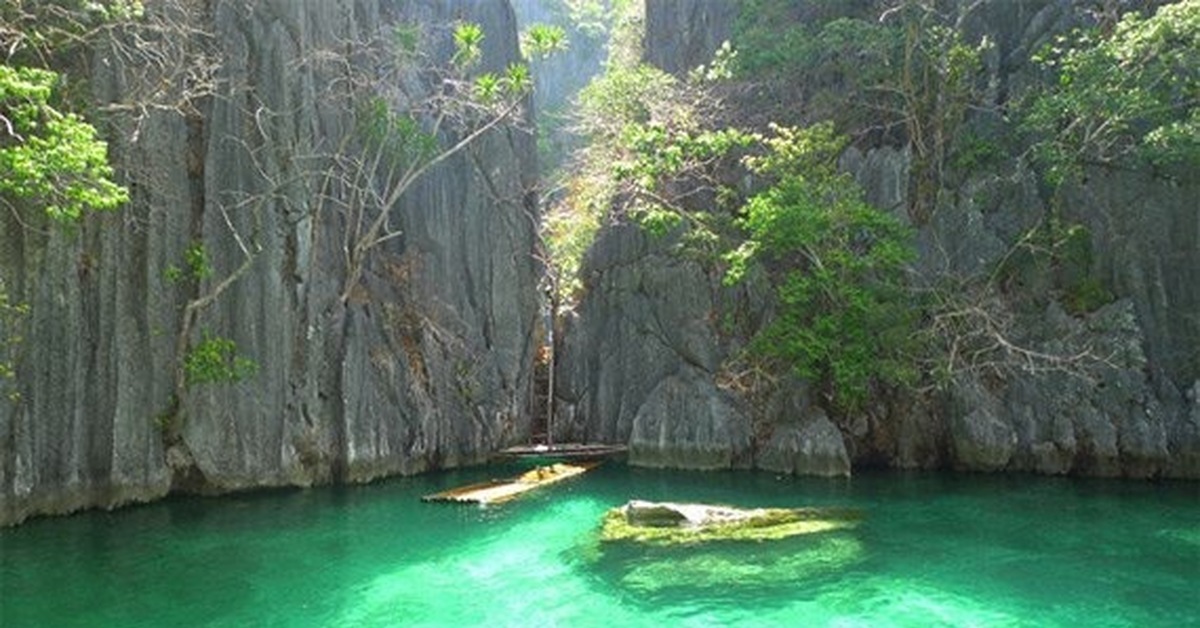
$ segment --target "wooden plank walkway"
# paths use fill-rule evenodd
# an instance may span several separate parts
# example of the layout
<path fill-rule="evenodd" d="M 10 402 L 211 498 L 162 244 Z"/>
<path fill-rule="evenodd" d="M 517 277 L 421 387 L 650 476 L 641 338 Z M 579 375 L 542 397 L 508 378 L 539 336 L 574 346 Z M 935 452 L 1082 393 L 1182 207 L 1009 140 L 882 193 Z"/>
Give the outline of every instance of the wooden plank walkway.
<path fill-rule="evenodd" d="M 528 460 L 548 463 L 557 462 L 596 460 L 624 455 L 627 449 L 624 445 L 617 445 L 586 443 L 561 443 L 550 445 L 543 444 L 514 446 L 499 451 L 495 456 L 502 458 Z"/>
<path fill-rule="evenodd" d="M 519 476 L 505 480 L 496 480 L 474 484 L 424 496 L 421 501 L 430 502 L 446 502 L 488 504 L 505 502 L 534 489 L 559 482 L 579 475 L 599 465 L 599 460 L 569 464 L 562 463 L 538 467 Z"/>

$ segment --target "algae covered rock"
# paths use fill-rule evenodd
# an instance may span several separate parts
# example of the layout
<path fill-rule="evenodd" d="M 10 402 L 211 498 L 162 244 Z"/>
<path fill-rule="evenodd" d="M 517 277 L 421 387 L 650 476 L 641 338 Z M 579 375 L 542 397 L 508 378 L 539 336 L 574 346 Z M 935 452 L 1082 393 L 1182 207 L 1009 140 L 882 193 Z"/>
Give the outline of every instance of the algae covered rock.
<path fill-rule="evenodd" d="M 703 548 L 689 547 L 684 551 L 644 558 L 644 548 L 639 548 L 638 558 L 614 563 L 617 582 L 623 589 L 640 593 L 660 594 L 672 591 L 695 593 L 699 591 L 711 599 L 721 596 L 732 596 L 735 600 L 751 591 L 758 596 L 773 590 L 780 596 L 795 595 L 795 584 L 842 573 L 864 559 L 865 551 L 863 542 L 851 534 L 828 533 L 806 537 L 794 537 L 785 549 L 777 544 L 732 548 L 728 545 L 708 545 Z M 669 547 L 656 550 L 670 551 Z"/>
<path fill-rule="evenodd" d="M 600 535 L 602 541 L 629 541 L 659 545 L 674 545 L 726 540 L 756 541 L 771 540 L 852 527 L 861 519 L 861 512 L 849 509 L 801 508 L 764 508 L 744 509 L 718 505 L 632 500 L 623 506 L 611 509 L 605 514 Z"/>

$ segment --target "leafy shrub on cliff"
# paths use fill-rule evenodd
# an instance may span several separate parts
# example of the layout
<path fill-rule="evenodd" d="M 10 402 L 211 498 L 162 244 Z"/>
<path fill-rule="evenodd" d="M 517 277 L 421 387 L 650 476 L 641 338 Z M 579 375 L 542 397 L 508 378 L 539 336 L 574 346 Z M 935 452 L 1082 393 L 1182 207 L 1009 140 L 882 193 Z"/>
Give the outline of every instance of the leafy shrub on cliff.
<path fill-rule="evenodd" d="M 627 67 L 610 64 L 607 70 L 586 86 L 579 95 L 573 131 L 585 139 L 586 144 L 575 152 L 556 202 L 549 207 L 543 220 L 542 231 L 556 295 L 560 302 L 568 302 L 581 285 L 578 275 L 583 258 L 618 197 L 620 187 L 612 167 L 622 159 L 623 151 L 621 139 L 626 129 L 667 113 L 655 109 L 664 106 L 670 99 L 661 96 L 672 92 L 677 84 L 674 78 L 646 64 Z"/>
<path fill-rule="evenodd" d="M 773 184 L 749 200 L 740 221 L 747 240 L 727 257 L 731 264 L 727 282 L 742 280 L 751 262 L 762 263 L 774 279 L 777 300 L 775 318 L 759 331 L 751 345 L 753 352 L 784 361 L 800 376 L 815 382 L 834 407 L 850 411 L 864 404 L 874 383 L 899 384 L 912 381 L 916 375 L 910 355 L 917 317 L 905 279 L 905 268 L 915 255 L 911 232 L 898 219 L 868 205 L 851 176 L 837 171 L 836 160 L 848 140 L 827 123 L 804 129 L 775 128 L 775 136 L 766 139 L 767 154 L 746 160 L 752 171 L 773 180 Z"/>
<path fill-rule="evenodd" d="M 818 3 L 803 7 L 797 3 L 780 0 L 748 0 L 740 5 L 734 32 L 734 46 L 739 52 L 735 70 L 740 78 L 751 80 L 783 80 L 803 89 L 808 106 L 819 116 L 834 115 L 843 123 L 879 113 L 877 105 L 892 94 L 873 89 L 893 79 L 902 48 L 902 34 L 896 29 L 881 23 L 868 11 L 852 2 Z"/>
<path fill-rule="evenodd" d="M 253 375 L 257 369 L 257 364 L 248 358 L 239 355 L 236 343 L 232 340 L 205 331 L 202 340 L 190 349 L 184 359 L 184 368 L 188 384 L 228 383 L 241 381 Z"/>
<path fill-rule="evenodd" d="M 914 254 L 909 231 L 895 218 L 868 205 L 850 175 L 836 172 L 836 159 L 849 141 L 829 123 L 803 129 L 776 127 L 768 137 L 721 123 L 726 115 L 717 84 L 743 53 L 724 46 L 712 65 L 678 79 L 646 65 L 610 62 L 605 74 L 588 86 L 580 95 L 578 128 L 589 142 L 580 152 L 562 204 L 547 219 L 552 262 L 574 273 L 594 234 L 606 220 L 633 222 L 654 236 L 679 236 L 680 250 L 720 269 L 723 253 L 731 285 L 749 276 L 751 267 L 763 269 L 776 286 L 774 317 L 765 327 L 740 331 L 754 336 L 751 355 L 817 383 L 831 407 L 849 411 L 862 405 L 876 384 L 900 384 L 916 377 L 909 356 L 915 321 L 903 272 Z M 858 37 L 858 27 L 871 30 L 871 25 L 843 22 L 845 46 Z M 754 176 L 738 165 L 739 155 L 756 154 L 744 162 Z M 744 194 L 758 191 L 747 203 Z"/>
<path fill-rule="evenodd" d="M 1200 168 L 1200 0 L 1185 0 L 1159 8 L 1151 17 L 1129 12 L 1107 33 L 1099 27 L 1063 36 L 1038 54 L 1034 59 L 1050 73 L 1049 88 L 1034 92 L 1024 112 L 1024 125 L 1035 140 L 1035 155 L 1047 170 L 1048 178 L 1053 185 L 1080 176 L 1084 165 L 1110 165 Z"/>
<path fill-rule="evenodd" d="M 738 51 L 738 77 L 775 86 L 777 102 L 766 104 L 772 118 L 792 124 L 831 119 L 841 131 L 874 143 L 906 144 L 913 152 L 908 196 L 910 217 L 919 224 L 930 218 L 939 191 L 953 162 L 968 163 L 956 142 L 972 105 L 979 99 L 983 53 L 991 44 L 986 38 L 970 43 L 956 26 L 956 16 L 933 0 L 899 0 L 893 3 L 815 0 L 799 3 L 782 0 L 749 0 L 741 5 L 735 31 L 735 46 Z M 755 109 L 765 104 L 753 102 Z"/>
<path fill-rule="evenodd" d="M 725 187 L 713 178 L 714 167 L 730 152 L 751 142 L 752 137 L 735 129 L 715 128 L 713 121 L 722 105 L 705 86 L 708 81 L 724 74 L 726 60 L 719 58 L 709 67 L 686 78 L 677 78 L 639 61 L 640 41 L 632 34 L 640 32 L 640 3 L 622 2 L 614 6 L 616 12 L 610 50 L 604 73 L 592 80 L 579 94 L 572 128 L 586 143 L 573 154 L 566 178 L 544 220 L 542 232 L 545 241 L 553 290 L 561 303 L 567 303 L 582 286 L 578 274 L 584 255 L 604 221 L 629 219 L 659 236 L 683 224 L 693 241 L 711 243 L 712 232 L 704 220 L 710 215 L 695 210 L 690 201 L 706 194 L 724 195 Z"/>
<path fill-rule="evenodd" d="M 73 222 L 87 211 L 112 209 L 128 201 L 128 191 L 113 181 L 113 171 L 108 162 L 106 143 L 100 140 L 94 127 L 75 113 L 61 110 L 55 103 L 54 92 L 60 78 L 55 72 L 35 68 L 0 65 L 0 192 L 13 201 L 32 203 L 48 216 L 60 222 Z"/>

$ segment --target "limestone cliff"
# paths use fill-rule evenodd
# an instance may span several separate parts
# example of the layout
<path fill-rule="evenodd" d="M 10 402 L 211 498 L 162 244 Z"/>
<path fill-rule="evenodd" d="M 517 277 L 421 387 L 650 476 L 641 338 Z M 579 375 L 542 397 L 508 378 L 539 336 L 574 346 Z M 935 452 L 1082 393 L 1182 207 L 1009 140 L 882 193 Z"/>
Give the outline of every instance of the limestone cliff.
<path fill-rule="evenodd" d="M 646 37 L 643 56 L 647 62 L 672 74 L 681 75 L 700 65 L 709 63 L 713 53 L 724 42 L 730 40 L 738 9 L 737 3 L 720 0 L 647 0 L 645 4 Z"/>
<path fill-rule="evenodd" d="M 392 225 L 400 235 L 375 248 L 347 301 L 340 300 L 347 273 L 345 244 L 352 220 L 334 203 L 313 193 L 304 159 L 338 145 L 352 130 L 344 106 L 331 97 L 339 74 L 318 61 L 402 23 L 419 25 L 438 56 L 450 55 L 447 24 L 468 19 L 484 28 L 484 69 L 501 69 L 518 58 L 516 22 L 509 3 L 490 0 L 211 0 L 193 25 L 220 54 L 213 95 L 200 101 L 193 115 L 153 110 L 132 133 L 112 138 L 118 169 L 131 175 L 134 201 L 119 213 L 90 219 L 75 230 L 46 231 L 20 223 L 6 212 L 0 223 L 0 270 L 10 294 L 30 305 L 16 356 L 15 402 L 0 404 L 0 525 L 30 516 L 160 497 L 174 489 L 205 492 L 350 481 L 470 463 L 525 435 L 537 302 L 532 189 L 536 168 L 532 136 L 516 127 L 498 127 L 470 149 L 436 167 L 402 198 Z M 178 400 L 173 385 L 184 306 L 236 272 L 244 257 L 236 235 L 258 247 L 246 271 L 196 318 L 190 340 L 194 345 L 205 332 L 229 338 L 258 368 L 239 383 L 194 385 Z M 121 67 L 121 59 L 98 56 L 90 82 L 101 102 L 120 102 L 140 68 Z M 213 265 L 211 275 L 192 281 L 169 280 L 193 243 L 201 243 Z M 356 64 L 355 50 L 342 58 Z"/>
<path fill-rule="evenodd" d="M 854 465 L 1143 477 L 1200 477 L 1200 382 L 1196 356 L 1200 354 L 1196 270 L 1200 265 L 1200 182 L 1155 179 L 1147 175 L 1099 171 L 1065 193 L 1064 217 L 1086 227 L 1090 257 L 1078 272 L 1103 286 L 1114 298 L 1101 308 L 1069 315 L 1059 302 L 1019 321 L 1020 341 L 1028 349 L 1058 355 L 1085 348 L 1104 360 L 1089 377 L 1060 373 L 1020 372 L 999 381 L 964 372 L 939 394 L 900 393 L 855 415 L 833 418 L 805 392 L 803 382 L 792 382 L 756 408 L 722 386 L 721 364 L 738 348 L 720 330 L 721 305 L 732 302 L 752 319 L 762 314 L 766 292 L 753 286 L 736 295 L 701 265 L 671 254 L 671 241 L 653 241 L 624 225 L 604 229 L 584 265 L 585 294 L 570 322 L 560 367 L 560 398 L 575 434 L 630 443 L 632 462 L 651 465 L 737 467 L 752 465 L 777 471 L 831 475 L 847 474 Z M 1016 157 L 989 170 L 974 173 L 939 196 L 934 216 L 918 228 L 920 255 L 917 270 L 926 278 L 948 273 L 966 275 L 996 265 L 1047 206 L 1036 176 Z M 986 35 L 995 45 L 986 61 L 991 97 L 998 104 L 1016 84 L 1029 80 L 1028 53 L 1081 19 L 1075 3 L 1055 0 L 987 0 L 968 3 L 959 25 L 971 38 Z M 645 58 L 677 74 L 704 62 L 728 32 L 729 24 L 712 18 L 723 4 L 701 0 L 647 1 Z M 885 144 L 846 153 L 841 165 L 856 176 L 876 207 L 906 208 L 912 158 L 905 146 Z M 1009 299 L 1022 301 L 1047 278 L 1030 277 L 1027 285 L 1009 285 Z"/>

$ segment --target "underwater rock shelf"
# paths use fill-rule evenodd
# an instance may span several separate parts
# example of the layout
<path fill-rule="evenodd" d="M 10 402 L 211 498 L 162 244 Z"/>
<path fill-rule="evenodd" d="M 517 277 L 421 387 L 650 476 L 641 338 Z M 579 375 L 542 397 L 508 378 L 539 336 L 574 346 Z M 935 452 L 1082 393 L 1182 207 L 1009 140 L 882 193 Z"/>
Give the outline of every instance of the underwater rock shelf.
<path fill-rule="evenodd" d="M 621 507 L 611 509 L 605 514 L 601 532 L 601 541 L 629 541 L 657 545 L 671 545 L 730 540 L 751 541 L 775 540 L 803 534 L 811 534 L 855 526 L 863 516 L 859 510 L 840 508 L 767 508 L 741 509 L 726 506 L 633 500 Z"/>
<path fill-rule="evenodd" d="M 538 467 L 513 478 L 502 480 L 494 480 L 470 485 L 424 496 L 420 499 L 425 502 L 446 502 L 488 504 L 504 502 L 539 487 L 559 482 L 581 474 L 599 465 L 598 460 L 571 464 L 556 464 Z"/>

